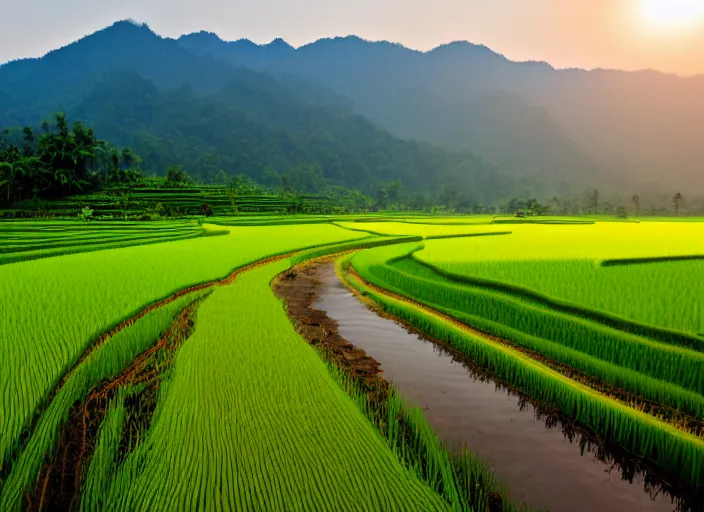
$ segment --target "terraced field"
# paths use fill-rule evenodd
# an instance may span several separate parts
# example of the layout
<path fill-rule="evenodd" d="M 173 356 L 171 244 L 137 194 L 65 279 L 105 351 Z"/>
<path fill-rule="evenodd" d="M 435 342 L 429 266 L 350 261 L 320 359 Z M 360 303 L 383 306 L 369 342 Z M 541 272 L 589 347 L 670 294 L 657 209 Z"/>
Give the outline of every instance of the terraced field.
<path fill-rule="evenodd" d="M 636 224 L 610 223 L 581 226 L 544 226 L 534 225 L 514 226 L 511 236 L 498 239 L 464 240 L 457 239 L 434 242 L 415 254 L 413 259 L 453 278 L 483 280 L 508 284 L 550 297 L 610 313 L 647 324 L 692 333 L 704 332 L 704 257 L 704 223 L 649 223 Z"/>
<path fill-rule="evenodd" d="M 140 245 L 193 238 L 201 236 L 210 236 L 225 232 L 221 230 L 203 228 L 194 222 L 162 222 L 149 224 L 122 222 L 87 223 L 76 221 L 27 221 L 0 221 L 0 265 L 9 263 L 59 255 Z"/>
<path fill-rule="evenodd" d="M 2 319 L 0 323 L 0 359 L 7 370 L 2 373 L 0 388 L 3 392 L 2 436 L 0 440 L 0 462 L 4 461 L 34 412 L 63 374 L 72 367 L 83 353 L 120 322 L 133 317 L 153 304 L 181 290 L 227 277 L 232 270 L 270 256 L 309 246 L 363 238 L 360 234 L 325 225 L 313 228 L 301 227 L 238 228 L 223 236 L 55 257 L 0 267 L 3 292 L 0 296 Z"/>
<path fill-rule="evenodd" d="M 90 207 L 96 217 L 122 216 L 127 215 L 136 216 L 162 212 L 178 215 L 200 215 L 204 205 L 209 205 L 214 215 L 233 215 L 233 206 L 241 213 L 254 212 L 276 214 L 286 213 L 295 207 L 309 213 L 331 213 L 340 210 L 329 198 L 314 196 L 302 196 L 297 203 L 293 198 L 274 195 L 241 195 L 231 198 L 227 186 L 199 186 L 175 188 L 124 188 L 119 187 L 107 188 L 99 193 L 68 197 L 53 201 L 39 201 L 27 200 L 16 203 L 14 211 L 4 211 L 8 214 L 36 211 L 50 211 L 53 215 L 75 217 L 83 207 Z"/>
<path fill-rule="evenodd" d="M 504 510 L 522 509 L 475 456 L 448 451 L 424 419 L 387 383 L 378 389 L 338 366 L 323 347 L 302 338 L 269 285 L 274 279 L 293 279 L 310 260 L 334 257 L 345 284 L 401 321 L 405 321 L 530 398 L 564 414 L 605 441 L 634 453 L 686 490 L 704 486 L 704 343 L 702 319 L 703 223 L 507 224 L 485 216 L 440 219 L 378 216 L 337 217 L 221 218 L 216 225 L 141 223 L 8 222 L 1 224 L 3 254 L 14 256 L 0 264 L 0 431 L 0 510 Z"/>
<path fill-rule="evenodd" d="M 607 432 L 627 448 L 652 459 L 695 484 L 702 483 L 702 421 L 704 417 L 704 339 L 697 334 L 701 329 L 702 310 L 701 257 L 704 253 L 701 225 L 644 223 L 571 226 L 517 225 L 509 235 L 432 240 L 370 250 L 353 256 L 351 266 L 363 278 L 349 281 L 377 298 L 388 310 L 451 344 L 474 360 L 481 359 L 503 378 L 532 396 L 543 396 L 599 433 Z M 632 414 L 623 404 L 650 411 L 660 419 L 666 419 L 675 429 L 653 428 L 652 418 Z M 540 369 L 528 377 L 525 356 L 559 370 L 554 374 Z M 476 338 L 471 343 L 450 324 L 442 316 L 472 328 Z M 588 388 L 561 389 L 565 374 L 576 375 L 577 380 L 588 384 Z M 503 360 L 506 345 L 514 346 L 515 361 Z M 431 323 L 424 306 L 441 317 Z M 604 266 L 608 260 L 618 260 L 618 265 Z M 604 395 L 620 398 L 614 401 L 604 400 Z"/>

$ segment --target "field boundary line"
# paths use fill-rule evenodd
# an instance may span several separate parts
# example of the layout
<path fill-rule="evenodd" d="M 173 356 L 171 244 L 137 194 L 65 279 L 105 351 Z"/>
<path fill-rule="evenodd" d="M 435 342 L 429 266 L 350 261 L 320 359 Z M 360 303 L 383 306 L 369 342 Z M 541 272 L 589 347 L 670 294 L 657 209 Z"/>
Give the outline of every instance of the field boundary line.
<path fill-rule="evenodd" d="M 634 321 L 620 316 L 585 307 L 578 304 L 553 298 L 529 288 L 493 280 L 472 277 L 448 272 L 418 258 L 415 253 L 423 249 L 419 248 L 406 256 L 395 260 L 408 258 L 451 282 L 473 286 L 478 288 L 507 294 L 516 297 L 526 299 L 559 312 L 577 316 L 587 320 L 595 322 L 616 330 L 643 337 L 664 344 L 698 352 L 704 352 L 704 338 L 695 333 L 690 334 L 682 331 L 652 326 Z"/>
<path fill-rule="evenodd" d="M 120 322 L 114 327 L 100 335 L 71 367 L 58 382 L 47 401 L 49 403 L 55 394 L 55 390 L 61 388 L 80 365 L 105 342 L 149 313 L 166 305 L 186 295 L 216 286 L 222 286 L 230 284 L 241 274 L 267 264 L 287 258 L 300 251 L 292 251 L 270 257 L 236 268 L 224 278 L 209 281 L 178 290 L 172 294 L 151 304 L 140 310 L 135 314 L 128 318 Z"/>
<path fill-rule="evenodd" d="M 85 362 L 105 342 L 149 313 L 166 305 L 184 296 L 216 286 L 225 286 L 233 283 L 238 276 L 244 273 L 274 262 L 289 258 L 293 258 L 297 255 L 305 255 L 316 250 L 321 251 L 345 245 L 354 246 L 358 243 L 358 247 L 346 248 L 336 252 L 340 254 L 365 248 L 369 245 L 373 246 L 408 242 L 407 237 L 382 237 L 370 236 L 357 239 L 348 240 L 327 244 L 309 246 L 273 255 L 238 267 L 233 270 L 225 277 L 190 286 L 179 290 L 166 297 L 148 305 L 104 332 L 83 352 L 81 356 L 63 375 L 52 388 L 42 406 L 33 415 L 33 419 L 29 424 L 30 429 L 36 418 L 40 416 L 45 406 L 49 404 L 79 366 Z M 414 239 L 410 241 L 418 241 Z"/>
<path fill-rule="evenodd" d="M 694 255 L 662 256 L 634 258 L 611 259 L 601 260 L 598 264 L 602 267 L 609 267 L 624 266 L 644 264 L 657 263 L 676 262 L 689 261 L 704 260 L 704 254 L 695 254 Z"/>
<path fill-rule="evenodd" d="M 207 230 L 203 230 L 193 233 L 189 233 L 160 238 L 146 238 L 144 242 L 134 243 L 135 241 L 106 242 L 87 245 L 84 251 L 81 249 L 82 245 L 75 245 L 63 247 L 36 249 L 29 250 L 21 252 L 13 252 L 0 254 L 0 265 L 6 265 L 41 259 L 109 250 L 143 246 L 161 243 L 175 242 L 213 236 L 213 234 L 206 234 Z"/>
<path fill-rule="evenodd" d="M 437 235 L 431 235 L 424 237 L 424 240 L 439 240 L 443 239 L 464 238 L 469 238 L 489 236 L 508 235 L 512 234 L 512 231 L 497 231 L 495 232 L 485 232 L 457 234 Z"/>
<path fill-rule="evenodd" d="M 657 424 L 680 434 L 685 435 L 704 446 L 704 439 L 690 432 L 631 406 L 627 400 L 621 400 L 614 396 L 603 392 L 560 372 L 551 365 L 571 369 L 573 374 L 587 375 L 583 372 L 548 358 L 539 358 L 535 352 L 512 342 L 484 332 L 448 314 L 398 293 L 387 290 L 364 279 L 351 264 L 341 276 L 343 282 L 346 286 L 355 288 L 350 282 L 349 275 L 363 286 L 388 299 L 403 303 L 448 324 L 481 341 L 496 347 L 548 373 L 554 378 L 568 382 L 580 391 L 609 401 L 616 406 L 627 409 L 641 416 L 644 420 L 657 422 Z M 645 403 L 655 403 L 666 410 L 671 408 L 629 393 L 631 397 Z M 693 419 L 698 425 L 702 421 Z"/>

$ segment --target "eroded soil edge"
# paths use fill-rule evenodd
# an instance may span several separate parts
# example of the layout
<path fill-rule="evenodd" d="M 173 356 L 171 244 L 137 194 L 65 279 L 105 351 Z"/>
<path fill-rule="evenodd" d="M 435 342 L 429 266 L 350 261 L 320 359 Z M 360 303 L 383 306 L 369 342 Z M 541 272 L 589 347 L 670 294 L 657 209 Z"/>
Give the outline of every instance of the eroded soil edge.
<path fill-rule="evenodd" d="M 61 511 L 76 510 L 80 503 L 82 484 L 97 442 L 99 430 L 111 401 L 122 387 L 133 386 L 138 387 L 139 391 L 131 395 L 126 403 L 128 413 L 118 456 L 118 462 L 122 462 L 149 426 L 156 407 L 158 390 L 162 380 L 168 371 L 177 351 L 193 332 L 198 308 L 203 299 L 199 299 L 179 313 L 170 327 L 154 346 L 143 352 L 125 369 L 113 379 L 105 380 L 93 388 L 85 400 L 74 404 L 59 437 L 58 445 L 53 455 L 43 466 L 36 487 L 26 495 L 25 511 Z"/>
<path fill-rule="evenodd" d="M 321 289 L 320 272 L 324 266 L 332 267 L 335 256 L 307 261 L 279 275 L 271 284 L 276 295 L 284 302 L 289 318 L 301 336 L 316 349 L 323 359 L 339 368 L 353 384 L 355 388 L 365 394 L 370 418 L 384 436 L 387 425 L 381 419 L 389 417 L 386 400 L 392 390 L 391 385 L 384 377 L 378 362 L 340 335 L 337 321 L 327 316 L 325 312 L 315 309 L 313 306 Z M 501 512 L 504 508 L 503 504 L 504 498 L 494 489 L 486 489 L 481 509 L 490 512 Z M 412 429 L 401 417 L 398 426 L 409 446 L 414 446 Z M 483 484 L 472 480 L 469 487 L 474 489 Z M 418 454 L 422 462 L 423 454 Z"/>

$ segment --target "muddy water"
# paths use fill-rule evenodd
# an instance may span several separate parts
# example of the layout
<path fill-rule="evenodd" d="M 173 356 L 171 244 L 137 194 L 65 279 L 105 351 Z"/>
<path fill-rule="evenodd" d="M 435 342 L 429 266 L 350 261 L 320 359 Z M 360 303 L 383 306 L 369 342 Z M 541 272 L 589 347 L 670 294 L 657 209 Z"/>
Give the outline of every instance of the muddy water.
<path fill-rule="evenodd" d="M 530 404 L 519 407 L 519 398 L 496 386 L 494 382 L 483 382 L 450 354 L 432 343 L 408 332 L 405 328 L 390 320 L 382 318 L 368 309 L 340 283 L 330 263 L 319 268 L 318 277 L 322 284 L 313 307 L 326 312 L 328 316 L 338 322 L 340 334 L 379 362 L 386 378 L 391 380 L 408 401 L 425 409 L 427 419 L 441 438 L 451 446 L 466 446 L 469 450 L 485 459 L 516 500 L 523 500 L 532 507 L 571 512 L 617 511 L 621 512 L 670 511 L 675 509 L 670 498 L 661 494 L 652 498 L 637 475 L 631 483 L 622 479 L 620 471 L 586 452 L 582 456 L 579 443 L 567 440 L 559 428 L 548 429 Z"/>

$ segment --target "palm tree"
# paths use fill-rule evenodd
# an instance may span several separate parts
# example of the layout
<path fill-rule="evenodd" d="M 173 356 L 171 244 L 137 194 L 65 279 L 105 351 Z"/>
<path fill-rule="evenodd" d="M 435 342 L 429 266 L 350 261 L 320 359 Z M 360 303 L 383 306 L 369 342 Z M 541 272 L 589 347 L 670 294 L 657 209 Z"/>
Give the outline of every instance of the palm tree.
<path fill-rule="evenodd" d="M 0 187 L 5 187 L 6 205 L 9 206 L 18 198 L 19 193 L 22 189 L 23 177 L 32 175 L 34 170 L 40 168 L 40 162 L 38 158 L 34 157 L 24 157 L 13 163 L 7 162 L 0 162 Z"/>
<path fill-rule="evenodd" d="M 122 162 L 126 169 L 130 169 L 134 166 L 136 162 L 136 158 L 132 150 L 128 148 L 124 148 L 122 151 Z"/>
<path fill-rule="evenodd" d="M 7 162 L 0 162 L 0 187 L 6 187 L 6 205 L 9 206 L 11 202 L 11 194 L 15 179 L 15 167 L 11 163 Z"/>
<path fill-rule="evenodd" d="M 638 195 L 636 194 L 634 195 L 633 195 L 631 199 L 634 205 L 635 212 L 638 213 L 640 212 L 640 199 Z"/>
<path fill-rule="evenodd" d="M 598 213 L 599 201 L 599 192 L 597 189 L 593 189 L 589 196 L 588 202 L 591 213 Z"/>

